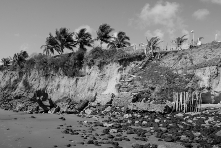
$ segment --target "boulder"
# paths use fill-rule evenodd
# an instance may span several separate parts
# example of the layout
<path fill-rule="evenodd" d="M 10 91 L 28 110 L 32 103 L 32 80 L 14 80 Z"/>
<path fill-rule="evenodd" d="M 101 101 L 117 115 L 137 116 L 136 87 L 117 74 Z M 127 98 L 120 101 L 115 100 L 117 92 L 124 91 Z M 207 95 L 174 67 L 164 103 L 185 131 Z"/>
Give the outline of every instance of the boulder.
<path fill-rule="evenodd" d="M 84 100 L 80 102 L 75 106 L 75 109 L 79 111 L 79 112 L 83 110 L 84 108 L 88 106 L 89 102 L 88 100 Z"/>

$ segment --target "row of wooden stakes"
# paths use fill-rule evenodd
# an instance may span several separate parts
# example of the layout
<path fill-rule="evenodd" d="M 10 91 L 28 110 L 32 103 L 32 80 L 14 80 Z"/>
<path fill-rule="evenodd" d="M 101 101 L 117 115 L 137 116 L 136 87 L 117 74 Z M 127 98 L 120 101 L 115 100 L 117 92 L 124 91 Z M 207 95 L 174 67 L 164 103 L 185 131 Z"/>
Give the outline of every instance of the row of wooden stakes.
<path fill-rule="evenodd" d="M 197 91 L 195 91 L 191 93 L 187 92 L 177 92 L 173 93 L 173 101 L 174 99 L 173 103 L 174 103 L 173 109 L 174 111 L 185 112 L 183 113 L 190 112 L 197 112 L 201 111 L 201 106 L 202 102 L 201 93 Z"/>

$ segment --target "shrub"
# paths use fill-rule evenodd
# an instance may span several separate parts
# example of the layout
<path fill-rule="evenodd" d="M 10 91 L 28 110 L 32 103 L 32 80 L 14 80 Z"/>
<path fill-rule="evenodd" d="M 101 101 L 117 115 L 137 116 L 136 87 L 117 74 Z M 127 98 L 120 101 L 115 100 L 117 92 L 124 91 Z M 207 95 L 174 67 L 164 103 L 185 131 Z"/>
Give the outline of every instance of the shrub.
<path fill-rule="evenodd" d="M 138 75 L 142 77 L 141 78 L 140 82 L 142 82 L 142 85 L 146 87 L 146 88 L 150 87 L 157 88 L 156 95 L 159 97 L 157 98 L 163 99 L 163 100 L 172 98 L 173 92 L 181 92 L 186 91 L 191 88 L 196 89 L 198 88 L 196 81 L 197 77 L 192 74 L 189 74 L 181 75 L 173 72 L 173 70 L 167 67 L 163 67 L 161 66 L 157 63 L 150 63 L 145 70 L 145 71 L 140 72 Z M 193 80 L 195 85 L 189 85 Z"/>

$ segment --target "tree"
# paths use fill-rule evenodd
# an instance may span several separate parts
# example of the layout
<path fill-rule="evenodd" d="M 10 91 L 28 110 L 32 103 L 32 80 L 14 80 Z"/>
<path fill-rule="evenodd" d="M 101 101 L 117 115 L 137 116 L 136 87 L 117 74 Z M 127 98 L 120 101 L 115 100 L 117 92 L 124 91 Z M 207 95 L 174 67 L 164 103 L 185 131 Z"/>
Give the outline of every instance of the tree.
<path fill-rule="evenodd" d="M 177 47 L 180 47 L 184 42 L 188 40 L 188 38 L 184 38 L 188 35 L 184 35 L 181 37 L 176 38 L 176 40 L 174 41 Z"/>
<path fill-rule="evenodd" d="M 21 68 L 24 66 L 25 62 L 29 55 L 28 54 L 26 51 L 20 51 L 20 53 L 18 53 L 14 54 L 13 59 L 13 65 L 17 65 Z"/>
<path fill-rule="evenodd" d="M 56 50 L 56 48 L 54 48 L 56 45 L 56 43 L 53 36 L 50 34 L 49 33 L 49 37 L 46 38 L 46 44 L 41 46 L 41 48 L 44 48 L 43 53 L 46 53 L 44 54 L 49 55 L 54 54 L 54 50 Z M 58 53 L 60 52 L 58 51 L 57 51 Z"/>
<path fill-rule="evenodd" d="M 126 40 L 130 40 L 130 39 L 126 34 L 126 33 L 121 31 L 119 32 L 118 32 L 116 37 L 113 37 L 113 39 L 108 45 L 109 48 L 120 48 L 130 46 L 130 43 Z"/>
<path fill-rule="evenodd" d="M 74 44 L 79 45 L 79 49 L 86 51 L 86 50 L 85 46 L 92 47 L 92 44 L 93 42 L 91 34 L 88 32 L 87 32 L 86 28 L 83 28 L 78 31 L 80 32 L 75 33 L 75 41 L 76 43 Z"/>
<path fill-rule="evenodd" d="M 101 48 L 103 43 L 104 43 L 108 44 L 110 41 L 112 37 L 110 34 L 114 29 L 110 27 L 111 26 L 107 24 L 104 24 L 100 25 L 98 30 L 97 33 L 97 39 L 95 40 L 100 40 L 100 42 Z"/>
<path fill-rule="evenodd" d="M 8 58 L 2 58 L 1 61 L 4 67 L 8 67 L 9 66 L 11 62 L 11 58 L 10 57 Z"/>
<path fill-rule="evenodd" d="M 74 32 L 68 32 L 70 31 L 66 28 L 60 28 L 58 31 L 56 28 L 55 35 L 54 37 L 51 33 L 49 33 L 49 37 L 46 38 L 46 44 L 41 46 L 41 48 L 44 48 L 44 52 L 47 54 L 52 53 L 53 55 L 55 50 L 56 51 L 60 54 L 62 54 L 63 53 L 65 48 L 66 48 L 73 51 L 73 47 L 77 46 L 76 45 L 76 43 L 73 38 Z"/>
<path fill-rule="evenodd" d="M 162 41 L 161 42 L 159 37 L 152 37 L 149 41 L 146 37 L 147 42 L 146 49 L 145 53 L 146 51 L 146 56 L 147 54 L 147 52 L 150 51 L 152 55 L 153 58 L 154 56 L 154 51 L 160 48 L 159 45 Z"/>

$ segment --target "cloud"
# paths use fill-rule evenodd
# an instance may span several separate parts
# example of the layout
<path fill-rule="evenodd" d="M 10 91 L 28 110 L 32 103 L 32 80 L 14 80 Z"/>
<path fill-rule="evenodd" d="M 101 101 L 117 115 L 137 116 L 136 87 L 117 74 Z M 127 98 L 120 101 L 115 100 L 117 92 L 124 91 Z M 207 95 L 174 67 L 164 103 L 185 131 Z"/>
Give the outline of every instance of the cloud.
<path fill-rule="evenodd" d="M 88 25 L 82 25 L 76 29 L 75 28 L 75 32 L 78 32 L 80 29 L 85 28 L 86 28 L 87 32 L 91 33 L 95 32 L 93 31 L 95 30 Z"/>
<path fill-rule="evenodd" d="M 153 37 L 157 37 L 156 36 L 162 39 L 163 39 L 164 35 L 164 32 L 162 30 L 158 29 L 156 29 L 156 30 L 152 32 L 149 30 L 145 33 L 145 36 L 149 38 Z"/>
<path fill-rule="evenodd" d="M 176 15 L 179 9 L 179 4 L 175 2 L 169 3 L 171 2 L 167 2 L 159 1 L 151 9 L 150 4 L 147 3 L 143 8 L 141 12 L 138 17 L 139 17 L 141 21 L 143 21 L 144 24 L 148 26 L 151 25 L 163 25 L 169 27 L 173 27 L 175 26 L 176 18 L 177 20 L 177 15 Z"/>
<path fill-rule="evenodd" d="M 193 13 L 193 17 L 194 17 L 199 20 L 202 20 L 206 18 L 206 15 L 207 17 L 210 13 L 209 10 L 205 9 L 200 9 L 198 10 Z"/>
<path fill-rule="evenodd" d="M 144 29 L 151 26 L 156 26 L 161 28 L 152 32 L 148 30 L 145 34 L 146 35 L 157 35 L 162 37 L 166 35 L 164 34 L 168 34 L 168 36 L 170 39 L 174 39 L 176 37 L 176 33 L 178 30 L 181 31 L 186 28 L 186 26 L 188 25 L 184 24 L 184 20 L 179 16 L 180 8 L 180 7 L 179 3 L 175 2 L 170 2 L 159 0 L 156 4 L 152 6 L 148 3 L 144 6 L 139 14 L 138 14 L 136 19 L 133 19 L 135 18 L 129 20 L 129 25 L 133 25 L 135 23 L 140 29 Z"/>
<path fill-rule="evenodd" d="M 20 50 L 27 51 L 29 48 L 29 44 L 25 43 L 20 46 Z"/>
<path fill-rule="evenodd" d="M 201 0 L 199 1 L 206 2 L 210 2 L 216 4 L 221 4 L 221 0 Z"/>

